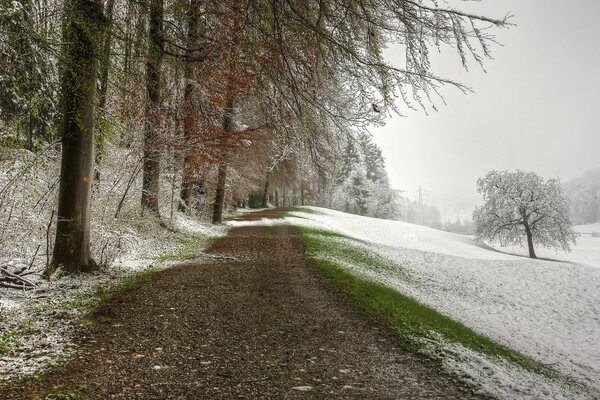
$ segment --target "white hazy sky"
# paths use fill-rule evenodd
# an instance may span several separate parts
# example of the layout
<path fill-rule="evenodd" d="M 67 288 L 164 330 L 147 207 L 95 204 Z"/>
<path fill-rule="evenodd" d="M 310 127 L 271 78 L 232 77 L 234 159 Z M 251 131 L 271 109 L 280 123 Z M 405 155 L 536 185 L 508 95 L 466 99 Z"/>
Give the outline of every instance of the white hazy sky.
<path fill-rule="evenodd" d="M 474 206 L 481 201 L 475 190 L 476 179 L 492 169 L 518 169 L 532 170 L 545 177 L 558 177 L 566 181 L 600 165 L 600 30 L 598 23 L 600 0 L 484 0 L 477 2 L 449 1 L 448 5 L 492 17 L 502 17 L 508 12 L 514 14 L 512 22 L 518 25 L 495 33 L 502 46 L 493 46 L 493 59 L 486 62 L 486 72 L 473 62 L 465 72 L 454 49 L 446 48 L 432 59 L 434 73 L 462 82 L 475 91 L 466 95 L 447 86 L 443 91 L 447 105 L 438 104 L 439 111 L 431 111 L 428 116 L 423 112 L 403 109 L 405 117 L 391 116 L 384 127 L 373 129 L 374 140 L 382 147 L 391 181 L 395 188 L 404 190 L 414 199 L 420 184 L 424 187 L 426 201 L 447 211 L 448 218 L 469 217 Z M 395 52 L 403 49 L 391 47 L 388 53 L 395 59 Z"/>

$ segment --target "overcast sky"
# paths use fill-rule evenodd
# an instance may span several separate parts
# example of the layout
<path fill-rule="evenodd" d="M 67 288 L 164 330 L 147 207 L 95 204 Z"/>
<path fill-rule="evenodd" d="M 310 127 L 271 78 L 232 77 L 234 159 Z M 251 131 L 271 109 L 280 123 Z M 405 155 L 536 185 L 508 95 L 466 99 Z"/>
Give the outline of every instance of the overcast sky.
<path fill-rule="evenodd" d="M 600 31 L 597 24 L 600 13 L 600 0 L 483 0 L 468 5 L 460 1 L 449 1 L 462 9 L 493 17 L 502 17 L 508 12 L 515 14 L 512 20 L 517 26 L 497 32 L 497 39 L 504 45 L 493 47 L 493 59 L 487 61 L 484 72 L 475 64 L 471 64 L 468 72 L 462 70 L 455 50 L 447 48 L 444 54 L 433 57 L 433 69 L 437 74 L 457 80 L 472 88 L 475 92 L 465 95 L 447 86 L 443 91 L 447 105 L 439 104 L 439 111 L 431 111 L 427 117 L 424 112 L 404 109 L 405 117 L 391 116 L 385 127 L 373 129 L 374 139 L 382 148 L 393 187 L 407 191 L 408 197 L 415 198 L 420 184 L 424 187 L 426 200 L 447 211 L 448 218 L 469 217 L 474 206 L 481 201 L 475 190 L 475 180 L 491 169 L 517 169 L 532 170 L 545 177 L 559 177 L 564 181 L 600 166 Z M 401 48 L 392 48 L 388 49 L 392 56 Z"/>

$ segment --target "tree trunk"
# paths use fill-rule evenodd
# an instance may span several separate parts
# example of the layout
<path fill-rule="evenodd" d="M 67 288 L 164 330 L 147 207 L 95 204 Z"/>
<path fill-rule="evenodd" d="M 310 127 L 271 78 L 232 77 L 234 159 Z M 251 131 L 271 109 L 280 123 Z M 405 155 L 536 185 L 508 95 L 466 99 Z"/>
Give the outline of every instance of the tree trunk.
<path fill-rule="evenodd" d="M 225 190 L 227 171 L 227 164 L 224 158 L 219 165 L 218 174 L 217 185 L 213 213 L 212 224 L 220 224 L 222 221 L 223 205 L 224 207 Z"/>
<path fill-rule="evenodd" d="M 144 154 L 142 200 L 142 212 L 146 209 L 157 215 L 159 214 L 158 196 L 159 192 L 160 164 L 160 137 L 159 133 L 160 125 L 161 79 L 161 65 L 163 54 L 163 19 L 164 7 L 163 0 L 151 0 L 149 11 L 149 47 L 146 65 L 146 85 L 148 100 L 146 105 L 144 131 Z"/>
<path fill-rule="evenodd" d="M 185 171 L 186 167 L 184 165 L 183 169 L 184 169 L 181 186 L 180 193 L 180 198 L 181 200 L 178 205 L 178 210 L 185 213 L 189 215 L 191 214 L 191 209 L 193 197 L 193 183 L 190 179 L 186 177 L 186 173 Z"/>
<path fill-rule="evenodd" d="M 193 196 L 191 197 L 197 199 L 196 204 L 196 211 L 199 215 L 200 214 L 204 211 L 204 202 L 199 200 L 205 195 L 205 184 L 203 179 L 202 179 L 195 181 L 192 185 Z"/>
<path fill-rule="evenodd" d="M 63 42 L 63 67 L 61 81 L 61 98 L 59 132 L 62 139 L 62 152 L 56 235 L 51 265 L 55 268 L 61 266 L 68 272 L 88 272 L 96 266 L 90 256 L 90 231 L 91 176 L 93 172 L 94 150 L 94 125 L 99 42 L 103 27 L 102 0 L 66 0 L 64 7 Z"/>
<path fill-rule="evenodd" d="M 278 207 L 279 207 L 280 203 L 279 205 L 279 196 L 278 189 L 276 189 L 275 192 L 275 206 Z"/>
<path fill-rule="evenodd" d="M 525 223 L 525 228 L 529 253 L 529 257 L 534 259 L 537 258 L 536 254 L 535 254 L 533 242 L 532 237 L 532 233 L 530 227 L 526 224 Z"/>
<path fill-rule="evenodd" d="M 269 190 L 270 178 L 271 173 L 269 170 L 266 175 L 262 204 L 262 208 L 266 208 L 268 204 L 268 194 Z"/>
<path fill-rule="evenodd" d="M 213 213 L 212 224 L 220 224 L 222 221 L 222 217 L 225 195 L 225 190 L 227 171 L 227 154 L 224 154 L 219 164 L 217 184 L 214 207 L 213 208 Z M 233 133 L 233 124 L 234 102 L 232 98 L 227 102 L 227 106 L 224 112 L 222 124 L 223 130 L 227 133 Z"/>
<path fill-rule="evenodd" d="M 99 94 L 98 109 L 100 112 L 104 112 L 107 102 L 108 88 L 108 80 L 110 65 L 110 54 L 112 43 L 112 23 L 115 0 L 107 0 L 105 15 L 107 25 L 103 37 L 102 49 L 100 57 L 99 74 L 100 83 L 99 88 Z M 105 141 L 104 134 L 101 130 L 97 132 L 96 139 L 95 163 L 100 166 L 104 150 L 104 143 Z M 94 174 L 94 180 L 100 180 L 100 172 L 97 167 Z"/>
<path fill-rule="evenodd" d="M 130 72 L 131 58 L 133 42 L 134 42 L 132 32 L 133 28 L 131 27 L 136 25 L 132 23 L 133 16 L 135 13 L 135 9 L 136 5 L 131 2 L 127 2 L 127 9 L 125 17 L 125 28 L 126 30 L 124 35 L 123 44 L 123 71 L 126 75 Z"/>
<path fill-rule="evenodd" d="M 184 90 L 183 108 L 184 112 L 184 158 L 182 168 L 181 201 L 179 205 L 179 210 L 190 215 L 193 196 L 192 188 L 194 181 L 194 173 L 192 161 L 192 152 L 187 148 L 187 144 L 190 143 L 194 133 L 195 123 L 194 91 L 195 65 L 195 53 L 194 49 L 198 47 L 198 36 L 199 22 L 200 0 L 191 0 L 189 12 L 187 46 L 186 53 L 187 61 L 184 72 L 184 76 L 186 83 Z"/>
<path fill-rule="evenodd" d="M 301 206 L 304 206 L 305 204 L 304 190 L 304 186 L 301 186 Z"/>
<path fill-rule="evenodd" d="M 108 84 L 108 80 L 110 65 L 110 53 L 112 45 L 112 23 L 115 0 L 107 0 L 106 4 L 105 19 L 106 17 L 107 26 L 104 32 L 103 39 L 100 63 L 100 76 L 99 99 L 98 108 L 102 111 L 105 107 L 107 102 Z"/>

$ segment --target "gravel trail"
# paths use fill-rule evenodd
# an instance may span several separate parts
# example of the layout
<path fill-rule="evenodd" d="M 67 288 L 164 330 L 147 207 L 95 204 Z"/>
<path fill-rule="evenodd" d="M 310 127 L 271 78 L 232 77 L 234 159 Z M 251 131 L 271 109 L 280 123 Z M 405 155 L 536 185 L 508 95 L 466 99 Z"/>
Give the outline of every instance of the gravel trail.
<path fill-rule="evenodd" d="M 0 392 L 1 399 L 351 399 L 465 399 L 477 398 L 422 357 L 399 350 L 397 339 L 362 313 L 327 282 L 306 262 L 301 242 L 293 227 L 284 225 L 265 227 L 252 226 L 233 228 L 228 236 L 217 241 L 208 251 L 213 254 L 233 257 L 201 263 L 190 262 L 161 272 L 150 282 L 115 296 L 96 313 L 98 323 L 82 332 L 79 339 L 80 353 L 76 359 L 50 373 L 41 380 L 14 383 Z M 277 212 L 267 211 L 244 218 L 278 217 Z"/>

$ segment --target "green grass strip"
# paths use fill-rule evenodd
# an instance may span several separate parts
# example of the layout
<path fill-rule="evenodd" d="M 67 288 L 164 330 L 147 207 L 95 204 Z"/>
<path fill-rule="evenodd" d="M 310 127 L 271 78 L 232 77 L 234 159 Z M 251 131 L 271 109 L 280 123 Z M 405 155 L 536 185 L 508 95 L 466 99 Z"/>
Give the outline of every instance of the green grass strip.
<path fill-rule="evenodd" d="M 297 227 L 310 258 L 317 268 L 343 292 L 356 301 L 364 311 L 377 317 L 401 337 L 403 344 L 408 350 L 422 351 L 424 345 L 417 338 L 432 338 L 431 332 L 435 332 L 451 343 L 457 343 L 476 352 L 492 357 L 504 359 L 529 371 L 540 373 L 548 377 L 557 377 L 560 373 L 537 361 L 505 346 L 497 343 L 487 337 L 425 305 L 412 298 L 382 284 L 360 277 L 344 268 L 342 263 L 349 262 L 363 268 L 368 268 L 375 271 L 390 268 L 390 262 L 351 243 L 351 239 L 338 234 L 326 231 Z M 406 272 L 396 265 L 397 274 L 400 279 L 409 278 Z M 348 239 L 340 241 L 339 237 Z"/>

